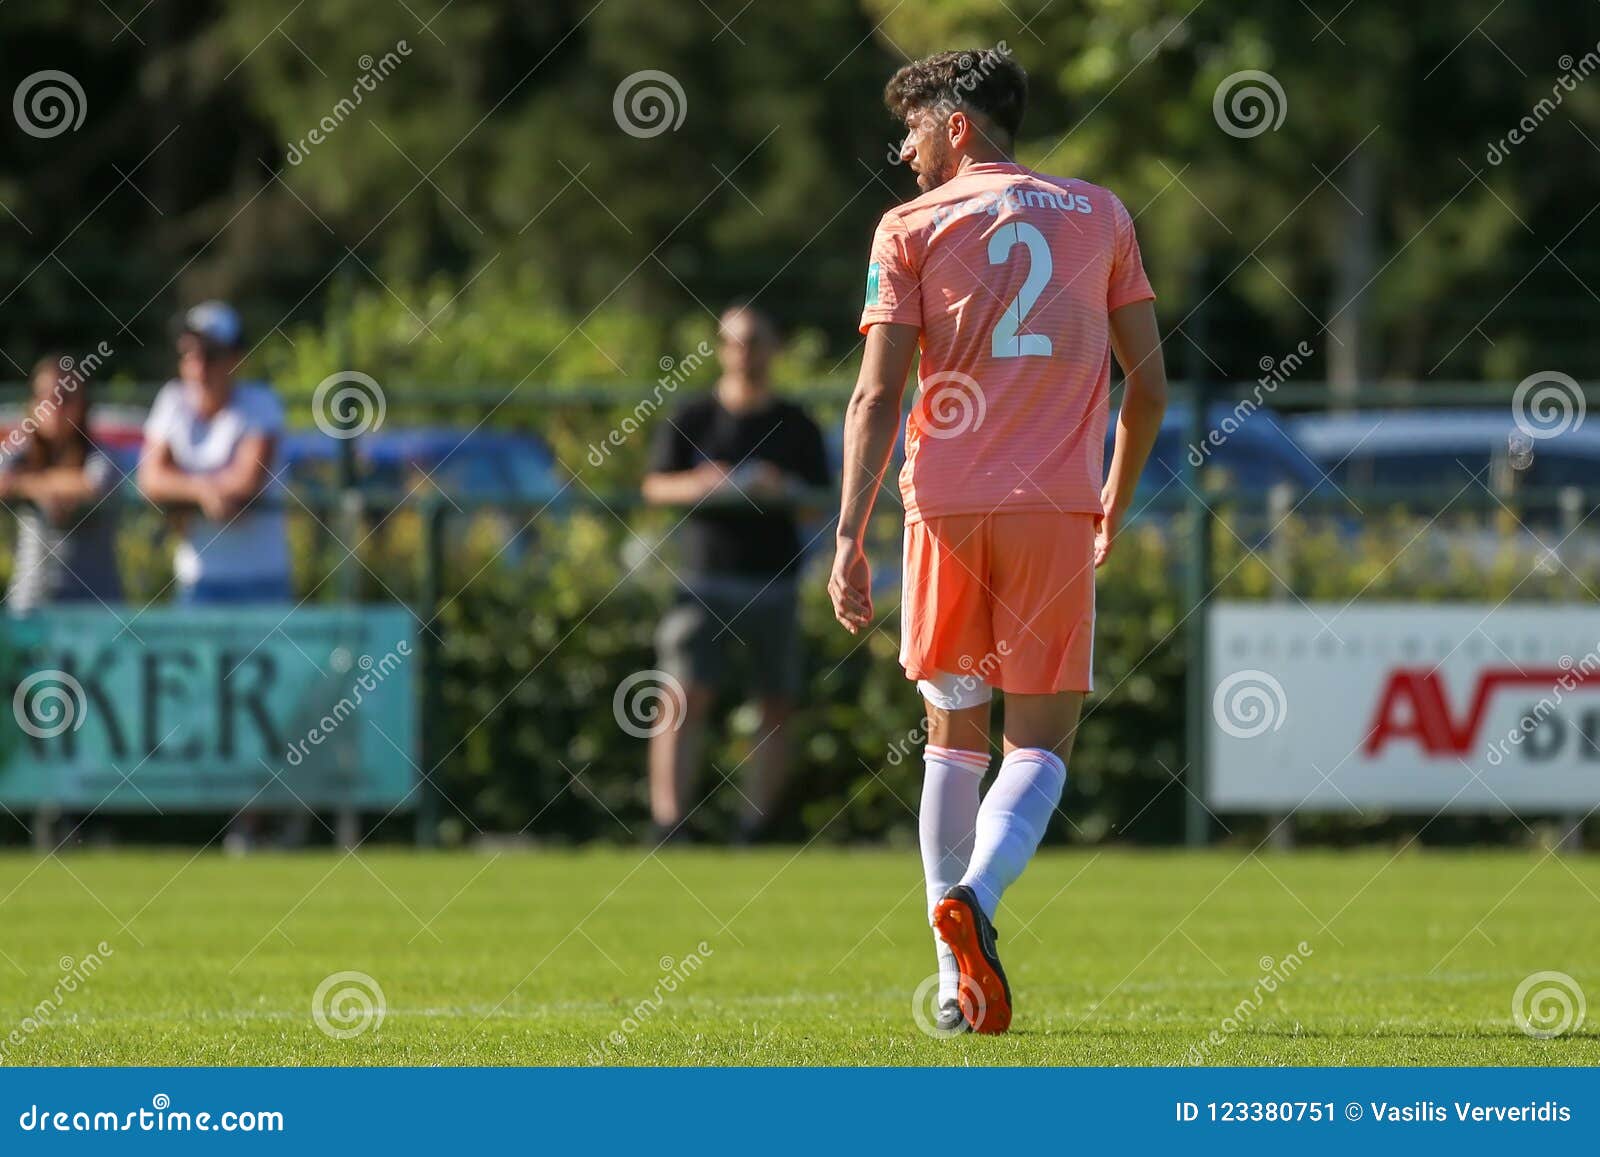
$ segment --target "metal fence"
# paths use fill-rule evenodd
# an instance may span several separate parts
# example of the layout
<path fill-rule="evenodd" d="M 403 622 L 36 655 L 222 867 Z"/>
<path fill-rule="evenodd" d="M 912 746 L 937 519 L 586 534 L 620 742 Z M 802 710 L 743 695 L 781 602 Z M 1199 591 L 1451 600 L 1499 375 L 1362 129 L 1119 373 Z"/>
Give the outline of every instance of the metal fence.
<path fill-rule="evenodd" d="M 1368 523 L 1377 512 L 1391 512 L 1401 523 L 1430 528 L 1443 516 L 1479 519 L 1487 531 L 1516 524 L 1525 510 L 1559 511 L 1558 538 L 1593 541 L 1600 523 L 1588 519 L 1600 499 L 1600 487 L 1518 488 L 1485 476 L 1460 487 L 1280 486 L 1262 489 L 1233 485 L 1208 454 L 1185 454 L 1183 471 L 1147 482 L 1132 528 L 1159 534 L 1171 544 L 1183 650 L 1187 661 L 1184 689 L 1184 834 L 1190 843 L 1205 843 L 1215 832 L 1206 804 L 1206 735 L 1211 723 L 1206 671 L 1208 607 L 1219 594 L 1290 602 L 1304 596 L 1296 576 L 1317 563 L 1300 558 L 1294 534 L 1321 521 L 1351 543 L 1369 536 Z M 626 547 L 644 504 L 622 461 L 607 477 L 564 485 L 553 500 L 534 501 L 490 495 L 452 496 L 429 486 L 425 477 L 408 490 L 381 489 L 362 483 L 350 440 L 337 486 L 299 488 L 290 494 L 300 591 L 311 602 L 398 601 L 407 605 L 419 623 L 421 694 L 431 696 L 440 684 L 440 616 L 454 596 L 446 578 L 460 537 L 491 518 L 504 538 L 538 533 L 541 553 L 558 554 L 569 547 L 561 536 L 575 514 L 605 515 Z M 445 394 L 391 388 L 387 420 L 391 427 L 424 420 L 561 432 L 568 445 L 599 436 L 641 395 L 641 387 L 605 387 L 569 390 L 483 389 Z M 1366 410 L 1510 405 L 1511 384 L 1374 386 L 1342 396 L 1348 408 Z M 1203 447 L 1212 435 L 1214 406 L 1260 402 L 1261 383 L 1200 383 L 1176 384 L 1173 402 L 1188 406 L 1187 448 Z M 1520 597 L 1588 598 L 1592 559 L 1571 566 L 1563 561 Z M 1326 411 L 1330 394 L 1324 386 L 1289 383 L 1274 385 L 1264 405 L 1279 414 Z M 148 564 L 161 523 L 129 486 L 121 499 L 131 511 L 122 535 Z M 458 738 L 439 733 L 443 714 L 423 708 L 420 767 L 437 768 Z M 834 381 L 800 394 L 826 428 L 836 425 L 850 385 Z M 418 839 L 436 839 L 446 802 L 425 774 L 418 799 Z M 878 507 L 875 532 L 892 553 L 899 517 L 891 483 Z M 136 403 L 153 395 L 151 387 L 119 386 L 101 390 L 104 400 Z M 134 582 L 129 591 L 135 601 L 162 597 L 151 583 Z M 1382 597 L 1393 585 L 1381 575 L 1360 596 Z M 1267 577 L 1245 590 L 1241 583 L 1248 574 Z M 1582 403 L 1596 396 L 1596 387 L 1583 387 Z M 1453 589 L 1471 592 L 1470 575 Z M 0 388 L 0 402 L 16 394 Z"/>

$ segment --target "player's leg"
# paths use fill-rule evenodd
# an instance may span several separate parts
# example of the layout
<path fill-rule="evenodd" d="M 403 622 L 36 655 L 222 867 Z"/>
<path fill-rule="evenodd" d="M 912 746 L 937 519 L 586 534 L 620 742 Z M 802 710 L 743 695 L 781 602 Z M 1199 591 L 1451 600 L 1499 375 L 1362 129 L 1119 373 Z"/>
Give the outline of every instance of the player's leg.
<path fill-rule="evenodd" d="M 743 677 L 758 696 L 760 720 L 755 747 L 749 758 L 749 774 L 741 790 L 743 795 L 737 841 L 744 844 L 760 841 L 775 822 L 789 782 L 791 768 L 789 722 L 802 691 L 804 664 L 798 617 L 798 589 L 786 581 L 772 584 L 759 592 L 728 626 L 741 637 L 748 662 Z"/>
<path fill-rule="evenodd" d="M 714 691 L 708 684 L 683 682 L 684 697 L 679 703 L 665 696 L 660 716 L 649 740 L 650 801 L 655 841 L 685 840 L 689 834 L 683 823 L 689 811 L 704 751 L 708 721 L 714 702 Z"/>
<path fill-rule="evenodd" d="M 989 763 L 990 690 L 985 686 L 946 675 L 918 684 L 924 695 L 927 724 L 923 786 L 919 809 L 919 838 L 930 922 L 935 907 L 966 872 L 971 854 L 980 802 L 980 785 Z M 959 1006 L 960 968 L 953 950 L 936 932 L 934 938 L 939 969 L 938 1026 L 947 1031 L 959 1030 L 965 1023 Z"/>
<path fill-rule="evenodd" d="M 1067 765 L 1084 697 L 1083 692 L 1070 691 L 1051 694 L 1007 694 L 1004 728 L 1004 759 L 976 817 L 974 849 L 961 882 L 972 889 L 985 913 L 993 920 L 1002 894 L 1020 876 L 1037 849 L 1060 800 L 1067 779 Z"/>
<path fill-rule="evenodd" d="M 686 840 L 691 835 L 684 822 L 691 808 L 705 746 L 708 723 L 714 703 L 720 653 L 714 638 L 720 624 L 701 601 L 684 591 L 657 627 L 657 661 L 671 692 L 682 689 L 681 697 L 672 692 L 660 697 L 660 715 L 651 719 L 648 762 L 654 841 Z"/>
<path fill-rule="evenodd" d="M 972 888 L 987 916 L 994 918 L 1002 892 L 1019 876 L 1039 844 L 1064 790 L 1070 753 L 1085 693 L 1091 689 L 1094 616 L 1093 518 L 1086 514 L 1022 513 L 993 516 L 991 530 L 995 562 L 991 580 L 995 593 L 995 634 L 1005 651 L 996 680 L 1006 693 L 1003 761 L 978 817 L 974 853 L 962 883 Z"/>
<path fill-rule="evenodd" d="M 767 695 L 757 700 L 760 716 L 756 746 L 749 758 L 750 772 L 742 789 L 741 809 L 736 839 L 739 844 L 755 843 L 762 839 L 774 822 L 788 784 L 791 763 L 788 726 L 794 707 L 793 701 L 788 695 Z"/>
<path fill-rule="evenodd" d="M 1011 1017 L 1011 992 L 998 956 L 994 921 L 1003 892 L 1018 878 L 1035 853 L 1065 788 L 1067 759 L 1091 675 L 1093 620 L 1093 519 L 1086 515 L 1010 514 L 991 518 L 993 616 L 996 643 L 995 682 L 1006 691 L 1005 748 L 1001 766 L 976 816 L 973 850 L 961 881 L 935 909 L 935 926 L 956 953 L 963 975 L 971 980 L 976 993 L 963 992 L 964 1009 L 977 1032 L 1005 1032 Z"/>
<path fill-rule="evenodd" d="M 901 663 L 923 694 L 928 728 L 924 759 L 924 781 L 919 814 L 919 837 L 931 924 L 934 907 L 964 874 L 971 851 L 982 778 L 990 759 L 989 726 L 990 688 L 970 670 L 991 647 L 987 601 L 981 578 L 986 566 L 987 541 L 978 517 L 934 519 L 907 527 L 902 606 Z M 957 999 L 960 979 L 957 961 L 949 946 L 935 933 L 939 970 L 940 1026 L 953 1029 L 964 1024 Z"/>

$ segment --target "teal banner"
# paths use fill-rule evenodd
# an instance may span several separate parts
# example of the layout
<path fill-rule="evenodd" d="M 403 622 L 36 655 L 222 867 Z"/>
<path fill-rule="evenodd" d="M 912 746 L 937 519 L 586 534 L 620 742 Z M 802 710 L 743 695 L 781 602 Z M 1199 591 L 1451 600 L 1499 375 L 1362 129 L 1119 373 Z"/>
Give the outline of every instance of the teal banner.
<path fill-rule="evenodd" d="M 10 710 L 0 742 L 0 805 L 26 808 L 45 804 L 104 811 L 184 811 L 293 806 L 387 808 L 414 804 L 418 754 L 416 703 L 420 661 L 415 618 L 404 607 L 257 607 L 57 608 L 0 625 L 0 658 Z"/>

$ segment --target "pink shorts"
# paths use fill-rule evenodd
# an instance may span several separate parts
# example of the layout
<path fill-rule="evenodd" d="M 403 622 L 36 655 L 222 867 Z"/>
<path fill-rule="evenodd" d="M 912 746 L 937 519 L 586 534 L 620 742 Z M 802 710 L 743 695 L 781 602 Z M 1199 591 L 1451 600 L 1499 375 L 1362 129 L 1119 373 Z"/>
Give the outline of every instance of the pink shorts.
<path fill-rule="evenodd" d="M 1089 513 L 1024 512 L 939 516 L 906 526 L 900 662 L 912 680 L 933 679 L 940 674 L 971 675 L 1004 692 L 1031 694 L 1092 690 L 1095 517 Z"/>

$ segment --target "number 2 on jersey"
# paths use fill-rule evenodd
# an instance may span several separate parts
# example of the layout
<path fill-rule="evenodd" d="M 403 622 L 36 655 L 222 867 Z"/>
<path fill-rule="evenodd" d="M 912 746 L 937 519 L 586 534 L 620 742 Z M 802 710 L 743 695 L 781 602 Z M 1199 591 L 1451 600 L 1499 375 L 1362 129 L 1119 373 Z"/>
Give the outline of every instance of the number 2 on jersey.
<path fill-rule="evenodd" d="M 1038 228 L 1023 220 L 1002 225 L 991 237 L 988 247 L 988 259 L 992 266 L 1006 263 L 1013 247 L 1020 243 L 1027 248 L 1030 265 L 1029 272 L 1018 294 L 1006 308 L 992 333 L 991 352 L 997 358 L 1032 356 L 1051 356 L 1052 340 L 1044 334 L 1018 334 L 1022 319 L 1033 307 L 1051 278 L 1053 265 L 1047 240 Z"/>

